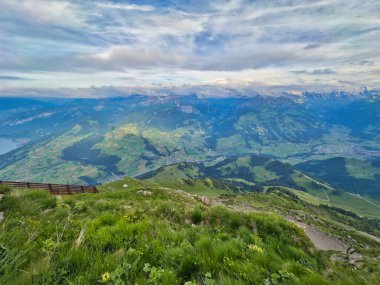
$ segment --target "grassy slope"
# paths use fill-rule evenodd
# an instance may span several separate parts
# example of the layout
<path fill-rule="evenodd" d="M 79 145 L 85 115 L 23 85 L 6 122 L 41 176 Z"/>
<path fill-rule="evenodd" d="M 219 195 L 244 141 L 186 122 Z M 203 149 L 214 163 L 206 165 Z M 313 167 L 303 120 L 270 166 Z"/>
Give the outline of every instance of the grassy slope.
<path fill-rule="evenodd" d="M 380 204 L 378 199 L 371 199 L 365 196 L 361 199 L 351 194 L 340 191 L 336 191 L 328 185 L 293 169 L 281 178 L 280 171 L 286 172 L 286 165 L 278 163 L 279 174 L 273 171 L 268 165 L 275 160 L 268 159 L 267 161 L 263 160 L 259 163 L 251 163 L 251 158 L 258 159 L 262 159 L 262 157 L 256 156 L 242 156 L 240 157 L 230 158 L 221 163 L 209 162 L 205 169 L 202 164 L 196 163 L 182 163 L 165 166 L 149 174 L 147 180 L 153 182 L 169 187 L 182 189 L 195 194 L 210 195 L 219 195 L 224 193 L 235 192 L 234 189 L 212 185 L 211 188 L 205 180 L 208 175 L 223 181 L 227 180 L 233 184 L 237 182 L 241 183 L 247 186 L 246 190 L 257 184 L 270 185 L 286 185 L 292 187 L 297 186 L 304 191 L 297 191 L 297 195 L 304 198 L 308 201 L 318 205 L 323 204 L 342 208 L 366 217 L 380 218 Z"/>
<path fill-rule="evenodd" d="M 334 158 L 323 160 L 312 160 L 301 163 L 295 166 L 303 171 L 330 183 L 333 187 L 345 190 L 349 192 L 358 193 L 362 195 L 369 195 L 375 197 L 379 195 L 380 183 L 380 165 L 379 160 L 361 160 L 354 158 L 334 157 Z"/>
<path fill-rule="evenodd" d="M 93 177 L 106 175 L 93 165 L 84 165 L 80 163 L 72 161 L 66 161 L 61 158 L 62 154 L 62 150 L 91 135 L 91 133 L 82 133 L 82 127 L 77 125 L 67 132 L 57 137 L 45 144 L 36 148 L 15 163 L 0 170 L 0 175 L 3 180 L 11 180 L 18 179 L 14 177 L 22 177 L 23 180 L 34 182 L 67 183 L 72 183 L 72 181 L 84 183 L 79 177 L 84 175 Z"/>
<path fill-rule="evenodd" d="M 22 176 L 37 181 L 46 179 L 76 183 L 94 181 L 98 183 L 111 179 L 114 174 L 122 173 L 132 176 L 163 165 L 179 161 L 208 159 L 212 155 L 240 155 L 253 152 L 275 156 L 293 163 L 302 162 L 306 159 L 324 159 L 340 155 L 347 157 L 368 157 L 372 152 L 380 150 L 379 141 L 375 136 L 370 139 L 353 137 L 350 128 L 335 124 L 328 132 L 324 121 L 311 110 L 283 99 L 267 98 L 235 99 L 214 99 L 210 100 L 182 98 L 171 99 L 133 98 L 73 102 L 54 116 L 47 118 L 53 125 L 62 127 L 62 133 L 67 132 L 63 137 L 55 137 L 41 141 L 39 147 L 32 144 L 19 151 L 6 155 L 6 160 L 13 163 L 1 170 L 0 174 L 12 180 Z M 99 159 L 89 160 L 74 158 L 62 158 L 62 152 L 81 142 L 90 150 L 99 150 Z M 45 119 L 40 122 L 44 127 L 40 129 L 39 124 L 18 124 L 17 127 L 3 129 L 3 134 L 11 133 L 14 128 L 19 133 L 24 133 L 25 129 L 46 135 L 52 131 L 46 124 Z M 99 138 L 95 145 L 87 138 L 93 134 L 74 133 L 69 130 L 74 124 L 100 125 L 94 129 Z M 109 162 L 109 168 L 97 163 L 108 156 L 121 160 L 116 163 Z M 62 118 L 67 116 L 71 123 L 67 125 L 62 123 Z M 370 133 L 378 129 L 369 124 Z M 48 160 L 55 160 L 58 165 L 51 165 Z M 49 156 L 34 155 L 37 153 L 48 153 Z M 376 111 L 366 116 L 376 116 Z M 82 110 L 82 115 L 75 110 Z M 87 176 L 86 180 L 80 176 Z"/>
<path fill-rule="evenodd" d="M 256 194 L 236 198 L 257 205 L 259 200 L 268 213 L 247 213 L 231 211 L 223 207 L 207 207 L 181 192 L 165 189 L 146 182 L 127 179 L 102 186 L 100 195 L 85 194 L 68 197 L 54 197 L 45 192 L 32 191 L 7 194 L 1 203 L 0 210 L 5 210 L 6 219 L 0 226 L 0 284 L 97 284 L 104 273 L 110 272 L 110 279 L 102 282 L 106 284 L 181 284 L 192 281 L 186 284 L 262 284 L 269 281 L 287 284 L 375 284 L 379 277 L 378 262 L 366 261 L 361 271 L 340 263 L 332 263 L 327 256 L 316 251 L 302 232 L 279 216 L 270 212 L 268 206 L 278 200 L 278 195 Z M 283 196 L 273 209 L 284 204 L 294 208 L 293 202 Z M 144 196 L 140 191 L 149 191 L 152 195 Z M 369 244 L 373 254 L 379 251 Z M 122 187 L 126 183 L 130 186 L 126 189 Z"/>

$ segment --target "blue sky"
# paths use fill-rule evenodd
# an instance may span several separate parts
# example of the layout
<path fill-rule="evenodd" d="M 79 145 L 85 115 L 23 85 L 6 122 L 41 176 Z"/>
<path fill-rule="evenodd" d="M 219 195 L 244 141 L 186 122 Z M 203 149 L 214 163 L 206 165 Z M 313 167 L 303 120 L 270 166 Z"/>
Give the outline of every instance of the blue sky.
<path fill-rule="evenodd" d="M 92 86 L 178 86 L 182 85 L 261 86 L 294 85 L 308 86 L 312 89 L 324 86 L 355 88 L 364 85 L 380 88 L 380 0 L 265 0 L 247 1 L 241 0 L 215 1 L 158 1 L 48 0 L 0 0 L 0 88 L 84 88 Z"/>

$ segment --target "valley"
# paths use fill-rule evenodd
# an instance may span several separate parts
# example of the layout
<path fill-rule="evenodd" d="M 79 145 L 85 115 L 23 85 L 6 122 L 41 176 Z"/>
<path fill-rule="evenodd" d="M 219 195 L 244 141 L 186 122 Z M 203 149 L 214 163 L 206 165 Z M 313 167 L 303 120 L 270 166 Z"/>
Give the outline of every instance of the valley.
<path fill-rule="evenodd" d="M 0 0 L 0 285 L 348 285 L 379 285 L 380 276 L 380 1 L 342 0 L 166 0 L 158 1 L 136 0 Z"/>
<path fill-rule="evenodd" d="M 379 161 L 380 144 L 376 113 L 380 107 L 379 97 L 375 93 L 352 97 L 337 97 L 334 107 L 325 108 L 326 101 L 334 98 L 305 95 L 302 102 L 290 96 L 270 97 L 262 96 L 227 98 L 202 98 L 195 96 L 176 96 L 172 97 L 135 95 L 125 97 L 98 99 L 64 99 L 56 103 L 39 100 L 2 98 L 7 107 L 0 119 L 0 134 L 6 134 L 27 142 L 11 152 L 0 155 L 0 177 L 4 180 L 16 180 L 20 177 L 28 181 L 96 185 L 128 176 L 140 177 L 166 165 L 189 163 L 201 167 L 199 176 L 194 175 L 186 178 L 193 179 L 199 192 L 206 191 L 203 180 L 210 178 L 220 180 L 228 189 L 213 191 L 216 195 L 232 191 L 244 192 L 263 191 L 267 187 L 276 185 L 296 190 L 296 194 L 310 202 L 335 206 L 369 217 L 380 217 L 379 211 L 380 167 Z M 251 165 L 243 160 L 250 156 L 271 159 L 273 166 Z M 367 114 L 359 114 L 364 117 L 354 123 L 348 114 L 357 106 L 368 107 Z M 236 159 L 237 163 L 232 163 L 224 168 L 213 169 L 212 165 L 227 159 Z M 170 183 L 179 183 L 182 174 L 175 170 Z"/>
<path fill-rule="evenodd" d="M 0 138 L 0 155 L 5 154 L 13 150 L 18 148 L 18 144 L 14 141 L 11 139 L 4 138 Z"/>

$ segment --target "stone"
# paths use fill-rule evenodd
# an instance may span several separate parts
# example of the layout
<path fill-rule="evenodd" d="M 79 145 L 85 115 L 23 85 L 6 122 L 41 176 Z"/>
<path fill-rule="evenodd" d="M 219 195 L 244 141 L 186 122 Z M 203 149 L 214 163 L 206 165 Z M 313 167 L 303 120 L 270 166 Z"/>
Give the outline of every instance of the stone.
<path fill-rule="evenodd" d="M 343 262 L 345 261 L 345 257 L 339 254 L 334 254 L 330 256 L 330 260 L 334 262 Z"/>
<path fill-rule="evenodd" d="M 352 254 L 356 252 L 356 250 L 352 247 L 351 247 L 347 249 L 347 253 L 350 254 Z"/>
<path fill-rule="evenodd" d="M 151 191 L 141 190 L 136 193 L 139 194 L 146 196 L 152 196 L 153 194 Z"/>
<path fill-rule="evenodd" d="M 211 206 L 212 203 L 211 202 L 210 198 L 209 198 L 205 196 L 200 196 L 199 199 L 203 204 L 207 206 Z"/>

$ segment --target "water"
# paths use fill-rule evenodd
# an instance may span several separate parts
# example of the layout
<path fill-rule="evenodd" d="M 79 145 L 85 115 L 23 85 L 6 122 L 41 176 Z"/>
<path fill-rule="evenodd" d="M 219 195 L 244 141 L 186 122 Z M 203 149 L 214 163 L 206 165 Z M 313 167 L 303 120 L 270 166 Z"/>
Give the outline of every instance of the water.
<path fill-rule="evenodd" d="M 18 146 L 18 144 L 11 139 L 4 138 L 0 138 L 0 155 L 3 154 L 10 152 L 12 150 L 16 149 Z"/>

